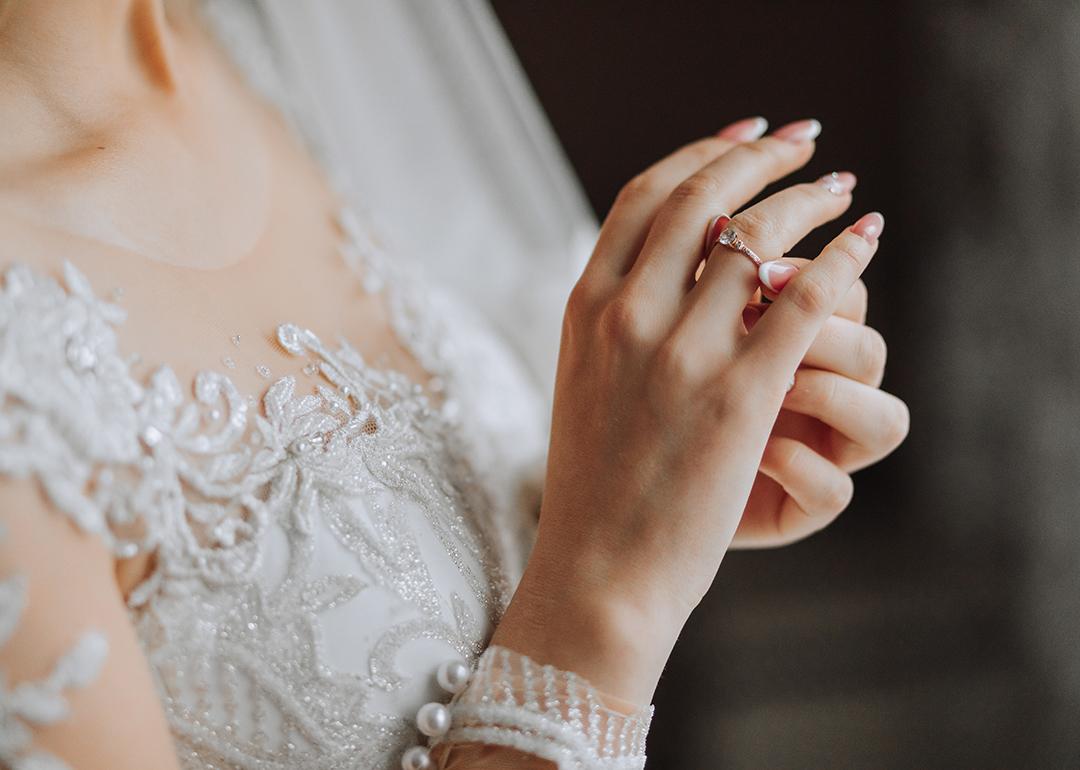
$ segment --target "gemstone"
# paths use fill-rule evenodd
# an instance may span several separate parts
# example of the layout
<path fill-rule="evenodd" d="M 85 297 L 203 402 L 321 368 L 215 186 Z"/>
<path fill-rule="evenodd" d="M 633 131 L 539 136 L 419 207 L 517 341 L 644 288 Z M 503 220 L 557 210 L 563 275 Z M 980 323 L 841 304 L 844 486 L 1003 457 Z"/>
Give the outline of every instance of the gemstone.
<path fill-rule="evenodd" d="M 290 353 L 295 354 L 299 354 L 303 351 L 303 347 L 301 343 L 301 330 L 295 324 L 282 324 L 278 327 L 277 334 L 278 340 L 284 349 Z"/>

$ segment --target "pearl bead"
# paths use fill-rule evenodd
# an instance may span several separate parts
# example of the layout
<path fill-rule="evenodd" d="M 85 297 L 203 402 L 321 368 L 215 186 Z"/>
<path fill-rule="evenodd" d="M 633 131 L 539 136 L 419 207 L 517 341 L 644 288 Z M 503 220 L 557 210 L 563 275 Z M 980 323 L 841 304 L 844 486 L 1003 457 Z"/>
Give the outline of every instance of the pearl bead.
<path fill-rule="evenodd" d="M 430 770 L 434 765 L 427 749 L 421 746 L 414 746 L 405 751 L 402 757 L 401 766 L 403 770 Z"/>
<path fill-rule="evenodd" d="M 465 663 L 459 660 L 451 660 L 441 664 L 437 671 L 437 682 L 445 690 L 453 694 L 457 694 L 463 691 L 467 685 L 470 675 L 470 669 Z"/>
<path fill-rule="evenodd" d="M 450 713 L 446 706 L 440 703 L 432 702 L 424 705 L 419 709 L 416 719 L 418 729 L 425 735 L 432 737 L 438 737 L 444 735 L 450 728 Z"/>

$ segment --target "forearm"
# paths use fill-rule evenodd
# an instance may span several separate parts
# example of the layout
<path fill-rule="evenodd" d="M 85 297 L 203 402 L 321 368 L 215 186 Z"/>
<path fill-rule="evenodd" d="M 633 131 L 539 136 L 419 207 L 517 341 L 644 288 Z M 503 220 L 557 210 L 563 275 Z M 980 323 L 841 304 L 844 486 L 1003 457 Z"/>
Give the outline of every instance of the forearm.
<path fill-rule="evenodd" d="M 657 607 L 658 601 L 647 599 L 609 570 L 601 568 L 578 569 L 540 541 L 508 609 L 491 642 L 587 679 L 599 692 L 627 706 L 649 704 L 678 630 L 682 625 L 672 607 Z"/>
<path fill-rule="evenodd" d="M 440 767 L 474 770 L 507 767 L 543 768 L 564 767 L 613 768 L 640 767 L 644 760 L 645 737 L 651 717 L 650 697 L 670 648 L 670 632 L 650 634 L 655 616 L 628 602 L 610 584 L 607 590 L 593 582 L 595 571 L 578 572 L 548 557 L 539 542 L 523 581 L 468 686 L 452 705 L 452 728 L 433 754 Z"/>

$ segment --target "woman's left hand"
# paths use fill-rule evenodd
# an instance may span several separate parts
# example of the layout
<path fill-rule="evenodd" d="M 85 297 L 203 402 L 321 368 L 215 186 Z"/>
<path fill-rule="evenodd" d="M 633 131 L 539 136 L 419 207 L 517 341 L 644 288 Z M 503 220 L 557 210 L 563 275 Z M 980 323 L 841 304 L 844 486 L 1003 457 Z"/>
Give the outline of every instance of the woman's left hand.
<path fill-rule="evenodd" d="M 759 471 L 732 546 L 746 548 L 779 546 L 807 536 L 828 525 L 847 507 L 853 495 L 852 473 L 884 458 L 905 439 L 909 425 L 908 409 L 902 400 L 880 389 L 886 361 L 886 345 L 880 333 L 865 325 L 868 291 L 861 280 L 851 289 L 843 304 L 823 328 L 796 374 L 794 387 L 788 393 L 765 450 Z M 753 303 L 744 311 L 744 322 L 750 328 L 769 305 Z M 781 262 L 799 267 L 808 261 L 789 257 Z M 774 281 L 780 287 L 793 270 Z"/>

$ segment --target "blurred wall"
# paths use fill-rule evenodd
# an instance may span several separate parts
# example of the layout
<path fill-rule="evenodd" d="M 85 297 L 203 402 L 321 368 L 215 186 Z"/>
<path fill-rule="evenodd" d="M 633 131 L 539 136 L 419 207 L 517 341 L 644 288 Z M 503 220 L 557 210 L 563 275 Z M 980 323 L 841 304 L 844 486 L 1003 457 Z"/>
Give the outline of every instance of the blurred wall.
<path fill-rule="evenodd" d="M 787 550 L 728 555 L 712 592 L 686 628 L 656 696 L 657 717 L 650 743 L 650 768 L 905 768 L 1080 767 L 1080 336 L 1080 2 L 823 2 L 595 2 L 495 0 L 494 4 L 600 216 L 624 180 L 673 148 L 743 116 L 763 114 L 774 124 L 815 116 L 825 124 L 817 157 L 798 180 L 848 168 L 860 176 L 852 215 L 808 238 L 794 253 L 810 257 L 838 228 L 866 210 L 881 209 L 889 220 L 880 253 L 866 277 L 871 297 L 870 321 L 890 340 L 890 367 L 885 386 L 910 404 L 914 424 L 907 444 L 885 463 L 858 475 L 856 502 L 830 530 Z"/>

